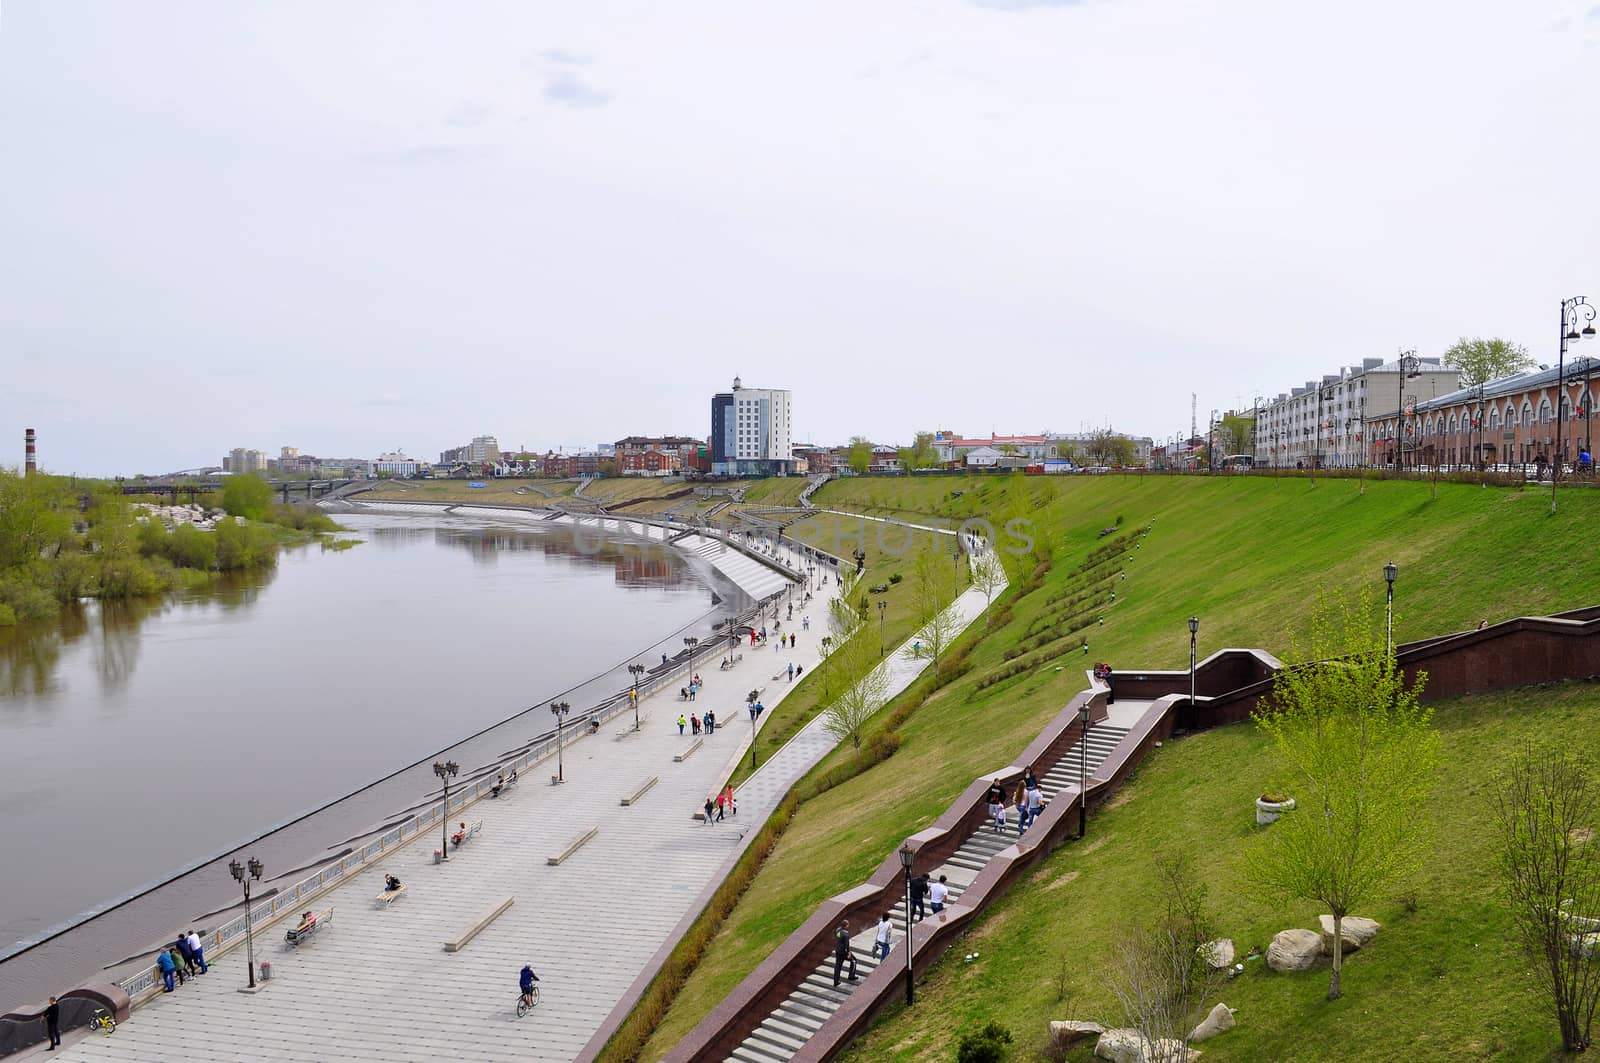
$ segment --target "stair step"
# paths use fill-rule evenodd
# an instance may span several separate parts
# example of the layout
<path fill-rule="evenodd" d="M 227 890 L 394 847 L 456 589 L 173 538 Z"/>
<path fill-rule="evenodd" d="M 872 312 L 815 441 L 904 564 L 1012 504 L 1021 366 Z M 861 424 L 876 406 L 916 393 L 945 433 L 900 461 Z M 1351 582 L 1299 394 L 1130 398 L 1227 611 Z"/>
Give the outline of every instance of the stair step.
<path fill-rule="evenodd" d="M 769 1016 L 749 1036 L 744 1043 L 762 1042 L 787 1055 L 791 1055 L 805 1045 L 807 1038 L 795 1036 Z"/>
<path fill-rule="evenodd" d="M 792 1057 L 792 1053 L 787 1055 L 774 1053 L 759 1045 L 753 1046 L 746 1043 L 742 1043 L 733 1050 L 728 1058 L 739 1063 L 774 1063 L 774 1061 L 786 1061 Z"/>

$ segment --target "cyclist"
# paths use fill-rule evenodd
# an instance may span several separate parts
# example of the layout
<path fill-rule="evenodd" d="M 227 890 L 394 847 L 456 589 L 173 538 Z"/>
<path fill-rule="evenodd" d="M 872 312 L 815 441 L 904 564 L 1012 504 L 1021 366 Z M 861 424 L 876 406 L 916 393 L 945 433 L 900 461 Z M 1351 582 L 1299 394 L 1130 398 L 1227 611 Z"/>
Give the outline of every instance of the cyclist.
<path fill-rule="evenodd" d="M 540 980 L 529 965 L 525 964 L 520 973 L 519 982 L 523 1003 L 531 1007 L 535 1002 L 533 997 L 534 991 L 534 984 Z"/>

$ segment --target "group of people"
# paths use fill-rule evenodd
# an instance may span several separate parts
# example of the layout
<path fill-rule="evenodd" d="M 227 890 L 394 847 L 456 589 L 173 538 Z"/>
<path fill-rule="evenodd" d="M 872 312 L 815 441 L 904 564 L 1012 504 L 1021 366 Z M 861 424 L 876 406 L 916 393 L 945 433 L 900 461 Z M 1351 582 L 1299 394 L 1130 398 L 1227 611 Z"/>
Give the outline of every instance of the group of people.
<path fill-rule="evenodd" d="M 179 935 L 174 944 L 158 953 L 157 964 L 163 979 L 164 992 L 174 992 L 175 984 L 182 985 L 186 978 L 209 972 L 204 956 L 202 943 L 197 932 L 192 930 Z"/>
<path fill-rule="evenodd" d="M 686 687 L 680 688 L 680 700 L 685 701 L 694 701 L 699 690 L 703 684 L 700 675 L 695 673 Z"/>
<path fill-rule="evenodd" d="M 704 816 L 704 822 L 708 825 L 714 822 L 722 822 L 727 815 L 736 815 L 737 811 L 733 786 L 729 784 L 714 797 L 707 797 L 703 808 Z"/>
<path fill-rule="evenodd" d="M 712 734 L 716 727 L 716 715 L 714 710 L 708 709 L 703 715 L 689 714 L 680 714 L 676 721 L 681 736 L 685 733 L 686 726 L 691 727 L 693 735 Z"/>
<path fill-rule="evenodd" d="M 1017 832 L 1020 837 L 1042 812 L 1043 796 L 1031 764 L 1019 780 L 1014 792 L 1010 796 L 997 779 L 993 780 L 987 794 L 988 810 L 996 833 L 1005 833 L 1007 826 L 1008 806 L 1014 806 L 1017 811 L 1018 821 Z"/>
<path fill-rule="evenodd" d="M 1096 662 L 1093 669 L 1093 676 L 1095 680 L 1104 684 L 1107 689 L 1107 697 L 1106 701 L 1108 705 L 1114 703 L 1114 677 L 1113 670 L 1109 663 L 1101 662 Z"/>

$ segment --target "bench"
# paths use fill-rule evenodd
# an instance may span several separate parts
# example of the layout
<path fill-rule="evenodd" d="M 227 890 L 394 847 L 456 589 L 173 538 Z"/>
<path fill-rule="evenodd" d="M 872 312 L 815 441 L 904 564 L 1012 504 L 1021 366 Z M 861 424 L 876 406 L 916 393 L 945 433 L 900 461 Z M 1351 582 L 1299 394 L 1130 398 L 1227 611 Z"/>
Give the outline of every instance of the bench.
<path fill-rule="evenodd" d="M 485 910 L 471 923 L 454 937 L 444 942 L 443 947 L 446 952 L 459 952 L 473 939 L 509 908 L 514 902 L 514 896 L 506 896 Z"/>
<path fill-rule="evenodd" d="M 630 806 L 636 804 L 658 781 L 658 777 L 653 776 L 643 782 L 640 786 L 630 793 L 620 799 L 621 806 Z"/>
<path fill-rule="evenodd" d="M 498 783 L 491 787 L 490 797 L 496 798 L 505 792 L 515 787 L 520 780 L 520 775 L 514 774 L 508 776 L 503 783 Z"/>
<path fill-rule="evenodd" d="M 397 889 L 381 891 L 374 899 L 376 905 L 386 908 L 405 893 L 407 887 L 403 882 Z"/>
<path fill-rule="evenodd" d="M 686 748 L 674 756 L 674 762 L 684 762 L 696 752 L 701 747 L 703 740 L 696 737 Z"/>
<path fill-rule="evenodd" d="M 582 832 L 571 841 L 559 852 L 547 858 L 547 865 L 554 866 L 562 864 L 584 845 L 594 838 L 598 833 L 598 826 L 593 826 Z"/>
<path fill-rule="evenodd" d="M 464 831 L 459 829 L 451 834 L 451 841 L 453 846 L 458 848 L 470 840 L 481 831 L 483 821 L 481 819 L 466 827 Z"/>
<path fill-rule="evenodd" d="M 307 940 L 333 919 L 334 910 L 332 906 L 322 913 L 314 913 L 314 920 L 309 926 L 292 928 L 286 932 L 286 941 L 290 946 L 295 947 Z"/>

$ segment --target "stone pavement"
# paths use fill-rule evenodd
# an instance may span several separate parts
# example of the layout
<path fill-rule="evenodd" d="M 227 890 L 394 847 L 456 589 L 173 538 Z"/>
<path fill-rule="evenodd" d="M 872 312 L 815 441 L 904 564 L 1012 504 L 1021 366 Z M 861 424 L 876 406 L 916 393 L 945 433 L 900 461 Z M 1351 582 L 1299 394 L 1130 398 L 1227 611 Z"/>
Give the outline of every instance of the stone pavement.
<path fill-rule="evenodd" d="M 676 716 L 689 708 L 670 690 L 644 697 L 640 713 L 650 715 L 640 733 L 617 739 L 632 715 L 615 716 L 596 736 L 573 739 L 565 751 L 565 786 L 546 785 L 554 763 L 531 769 L 506 797 L 469 806 L 463 818 L 483 821 L 483 831 L 442 865 L 433 865 L 431 840 L 415 841 L 315 902 L 318 911 L 334 907 L 334 919 L 304 945 L 290 950 L 280 923 L 257 936 L 257 959 L 272 962 L 274 977 L 262 993 L 237 993 L 246 980 L 243 948 L 220 958 L 210 974 L 139 1009 L 112 1037 L 86 1037 L 54 1055 L 69 1060 L 229 1059 L 250 1060 L 570 1060 L 577 1054 L 706 885 L 724 875 L 741 832 L 761 823 L 790 785 L 834 745 L 814 720 L 739 789 L 739 816 L 721 824 L 702 824 L 691 817 L 747 750 L 751 729 L 742 696 L 756 686 L 770 708 L 791 688 L 779 674 L 791 660 L 813 669 L 829 608 L 819 592 L 809 608 L 811 630 L 785 622 L 799 637 L 794 652 L 745 646 L 743 662 L 723 673 L 712 658 L 695 710 L 715 709 L 725 722 L 688 761 L 672 761 L 694 738 L 677 734 Z M 507 894 L 516 903 L 460 952 L 445 953 L 442 944 Z M 542 1003 L 521 1021 L 514 1014 L 519 969 L 530 962 L 541 977 Z M 902 648 L 884 662 L 897 692 L 929 664 Z M 373 904 L 387 871 L 405 881 L 408 894 L 383 911 Z M 559 867 L 545 859 L 591 825 L 599 835 Z M 952 606 L 963 626 L 984 611 L 984 596 L 969 590 Z M 661 781 L 635 805 L 621 808 L 619 799 L 652 775 Z"/>

